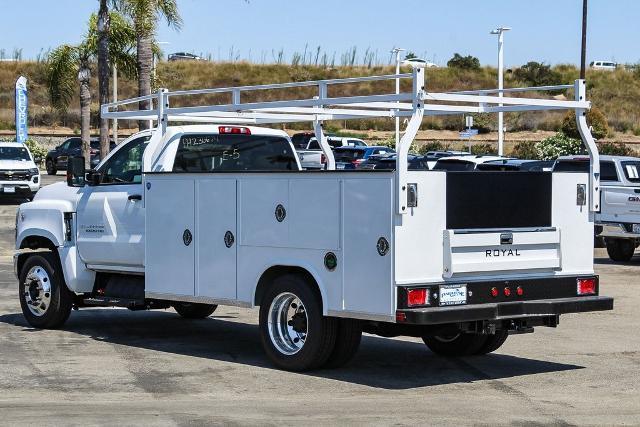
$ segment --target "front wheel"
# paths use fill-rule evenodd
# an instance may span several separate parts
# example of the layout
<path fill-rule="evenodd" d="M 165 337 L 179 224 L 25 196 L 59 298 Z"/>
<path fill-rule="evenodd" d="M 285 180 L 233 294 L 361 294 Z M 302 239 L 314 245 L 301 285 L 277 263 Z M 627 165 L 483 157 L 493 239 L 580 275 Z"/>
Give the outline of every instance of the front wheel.
<path fill-rule="evenodd" d="M 296 275 L 285 275 L 275 279 L 261 301 L 259 325 L 262 344 L 269 359 L 279 368 L 291 371 L 303 371 L 319 368 L 329 359 L 335 345 L 337 326 L 336 319 L 323 316 L 321 301 L 312 288 L 313 284 Z"/>
<path fill-rule="evenodd" d="M 39 253 L 28 257 L 21 269 L 19 280 L 19 299 L 24 317 L 30 325 L 37 328 L 50 329 L 58 328 L 64 324 L 68 318 L 73 304 L 73 296 L 65 284 L 58 260 L 53 253 Z"/>
<path fill-rule="evenodd" d="M 630 239 L 615 239 L 607 238 L 606 241 L 607 252 L 611 260 L 618 262 L 627 262 L 631 260 L 634 254 L 635 249 L 636 245 L 634 240 Z"/>
<path fill-rule="evenodd" d="M 188 319 L 201 319 L 209 317 L 217 308 L 217 305 L 204 304 L 194 303 L 189 303 L 179 302 L 181 303 L 176 303 L 172 306 L 178 314 L 182 317 Z"/>

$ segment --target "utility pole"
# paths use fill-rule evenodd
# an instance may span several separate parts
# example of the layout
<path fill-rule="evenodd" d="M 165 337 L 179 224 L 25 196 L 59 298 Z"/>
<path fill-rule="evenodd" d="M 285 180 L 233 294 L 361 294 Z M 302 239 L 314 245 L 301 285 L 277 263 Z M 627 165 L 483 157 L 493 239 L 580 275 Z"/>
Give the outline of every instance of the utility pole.
<path fill-rule="evenodd" d="M 586 77 L 586 53 L 587 31 L 587 20 L 588 0 L 583 0 L 582 26 L 582 31 L 581 54 L 581 60 L 580 79 L 584 80 Z"/>
<path fill-rule="evenodd" d="M 395 54 L 396 68 L 396 75 L 400 74 L 400 68 L 401 60 L 400 55 L 402 51 L 406 50 L 402 48 L 394 47 L 390 53 Z M 397 115 L 395 118 L 395 132 L 396 144 L 398 144 L 400 140 L 400 119 Z M 400 79 L 397 77 L 395 81 L 396 85 L 396 94 L 400 94 Z"/>
<path fill-rule="evenodd" d="M 500 27 L 490 32 L 490 34 L 498 35 L 498 88 L 499 90 L 498 95 L 501 99 L 503 97 L 504 81 L 504 51 L 503 47 L 504 41 L 504 32 L 508 31 L 512 28 L 506 27 Z M 504 151 L 504 114 L 501 110 L 498 114 L 498 155 L 503 157 Z M 498 106 L 503 107 L 502 102 Z"/>

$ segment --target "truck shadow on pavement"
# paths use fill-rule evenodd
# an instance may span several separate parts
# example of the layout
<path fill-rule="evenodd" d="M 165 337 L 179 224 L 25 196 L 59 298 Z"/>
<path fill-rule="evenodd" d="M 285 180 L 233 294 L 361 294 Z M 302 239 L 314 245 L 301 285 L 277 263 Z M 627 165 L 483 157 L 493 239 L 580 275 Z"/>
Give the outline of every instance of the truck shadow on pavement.
<path fill-rule="evenodd" d="M 201 320 L 184 320 L 172 312 L 140 312 L 132 313 L 124 310 L 98 309 L 85 309 L 73 313 L 63 329 L 98 341 L 125 346 L 141 350 L 151 350 L 173 354 L 241 364 L 266 369 L 274 369 L 263 352 L 257 326 L 230 320 L 234 315 L 216 316 Z M 301 374 L 384 389 L 399 390 L 438 385 L 502 379 L 519 376 L 582 369 L 581 366 L 496 354 L 480 357 L 444 358 L 434 355 L 421 343 L 365 335 L 355 359 L 340 369 L 327 369 Z M 31 328 L 20 313 L 0 315 L 0 322 L 22 328 L 25 335 L 55 333 Z M 497 382 L 495 387 L 505 387 Z"/>

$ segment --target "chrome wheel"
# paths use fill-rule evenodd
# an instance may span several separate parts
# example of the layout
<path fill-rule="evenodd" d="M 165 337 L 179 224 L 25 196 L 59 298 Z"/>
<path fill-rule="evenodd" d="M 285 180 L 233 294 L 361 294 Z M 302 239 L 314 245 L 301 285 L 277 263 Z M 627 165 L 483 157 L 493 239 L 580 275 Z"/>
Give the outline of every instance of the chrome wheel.
<path fill-rule="evenodd" d="M 278 351 L 285 355 L 292 355 L 301 350 L 305 343 L 307 337 L 308 319 L 305 307 L 301 300 L 295 294 L 288 292 L 284 292 L 275 297 L 270 306 L 268 314 L 268 330 L 271 341 Z"/>
<path fill-rule="evenodd" d="M 23 286 L 23 290 L 26 303 L 29 310 L 32 314 L 38 317 L 44 316 L 51 303 L 51 298 L 52 294 L 51 289 L 51 282 L 47 271 L 42 266 L 34 266 L 28 272 Z"/>

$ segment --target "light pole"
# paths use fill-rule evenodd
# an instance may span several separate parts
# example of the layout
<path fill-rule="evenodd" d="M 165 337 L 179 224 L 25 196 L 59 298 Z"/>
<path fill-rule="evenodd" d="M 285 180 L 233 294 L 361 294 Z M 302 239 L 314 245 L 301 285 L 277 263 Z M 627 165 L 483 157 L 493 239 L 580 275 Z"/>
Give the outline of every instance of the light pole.
<path fill-rule="evenodd" d="M 396 75 L 400 74 L 400 69 L 401 61 L 400 57 L 402 52 L 406 50 L 398 47 L 394 47 L 390 53 L 395 54 L 396 66 Z M 396 115 L 395 122 L 395 132 L 396 144 L 398 144 L 400 139 L 400 118 Z M 400 94 L 400 79 L 396 77 L 396 94 Z"/>
<path fill-rule="evenodd" d="M 504 67 L 504 54 L 503 50 L 504 36 L 504 32 L 508 31 L 512 28 L 506 27 L 499 27 L 496 29 L 491 31 L 489 34 L 498 35 L 498 90 L 499 88 L 498 96 L 503 98 L 503 87 L 504 83 L 503 79 Z M 499 111 L 498 116 L 498 155 L 502 156 L 504 152 L 504 113 Z M 501 102 L 498 106 L 502 107 Z"/>
<path fill-rule="evenodd" d="M 588 2 L 587 0 L 583 0 L 582 28 L 581 51 L 581 58 L 580 79 L 584 80 L 586 77 L 586 54 L 587 32 L 587 22 Z"/>

